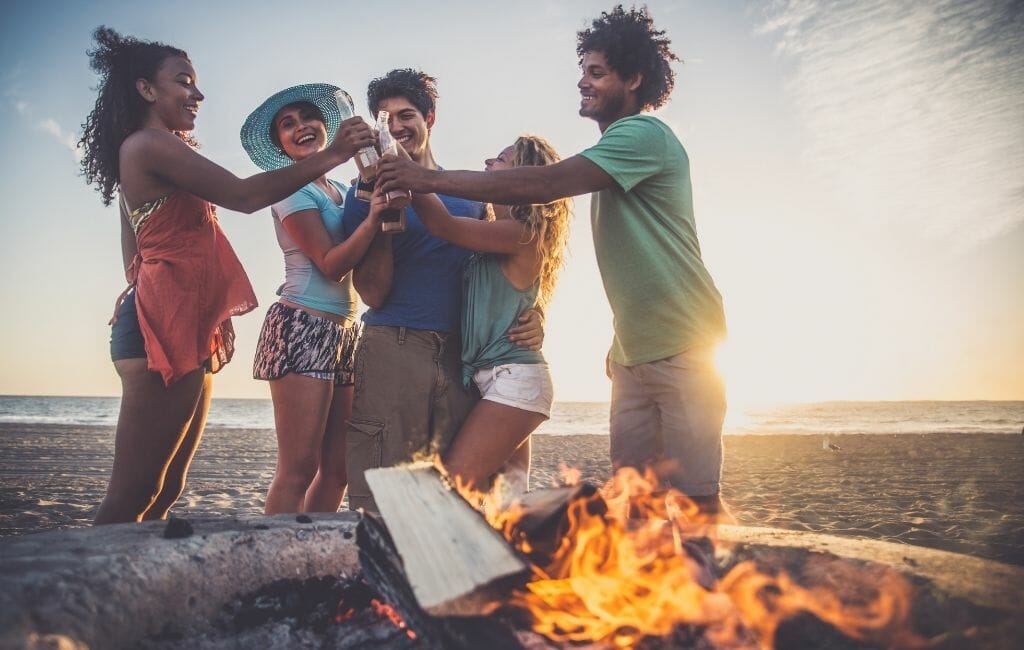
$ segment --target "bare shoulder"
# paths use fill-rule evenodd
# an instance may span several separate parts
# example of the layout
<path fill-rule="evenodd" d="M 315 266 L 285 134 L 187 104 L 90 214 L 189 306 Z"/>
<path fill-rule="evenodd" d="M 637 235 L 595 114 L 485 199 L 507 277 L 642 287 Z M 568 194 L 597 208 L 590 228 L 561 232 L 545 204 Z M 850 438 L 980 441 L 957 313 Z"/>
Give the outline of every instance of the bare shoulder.
<path fill-rule="evenodd" d="M 192 153 L 189 147 L 178 137 L 172 133 L 156 129 L 146 128 L 136 131 L 128 136 L 122 144 L 119 151 L 119 160 L 121 173 L 120 184 L 135 205 L 167 195 L 175 189 L 176 183 L 169 181 L 168 171 L 176 166 L 180 168 L 182 162 L 188 163 L 188 158 Z"/>
<path fill-rule="evenodd" d="M 151 128 L 143 128 L 132 133 L 121 143 L 120 156 L 129 156 L 146 155 L 157 150 L 164 150 L 168 147 L 188 147 L 181 139 L 172 133 L 163 130 Z"/>

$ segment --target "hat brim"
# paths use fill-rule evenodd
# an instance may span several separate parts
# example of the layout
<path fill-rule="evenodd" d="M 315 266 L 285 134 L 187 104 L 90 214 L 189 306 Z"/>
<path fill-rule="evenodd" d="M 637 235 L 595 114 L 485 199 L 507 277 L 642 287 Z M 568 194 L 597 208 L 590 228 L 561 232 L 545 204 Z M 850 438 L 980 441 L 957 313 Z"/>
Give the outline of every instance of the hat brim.
<path fill-rule="evenodd" d="M 261 169 L 268 171 L 282 168 L 294 162 L 271 140 L 271 127 L 274 118 L 283 107 L 298 102 L 307 102 L 316 106 L 324 116 L 328 142 L 333 141 L 342 119 L 333 93 L 340 89 L 332 84 L 318 83 L 311 83 L 291 87 L 278 92 L 267 99 L 248 116 L 241 128 L 240 134 L 241 144 L 253 162 Z"/>

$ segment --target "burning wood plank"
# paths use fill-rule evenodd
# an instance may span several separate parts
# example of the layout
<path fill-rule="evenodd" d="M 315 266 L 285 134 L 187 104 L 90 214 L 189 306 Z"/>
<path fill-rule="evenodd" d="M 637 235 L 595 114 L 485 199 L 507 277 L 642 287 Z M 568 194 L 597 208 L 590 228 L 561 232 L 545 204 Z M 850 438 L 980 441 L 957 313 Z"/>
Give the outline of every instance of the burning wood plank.
<path fill-rule="evenodd" d="M 471 616 L 486 613 L 508 588 L 529 573 L 527 564 L 495 529 L 454 490 L 445 484 L 437 470 L 431 464 L 366 470 L 366 479 L 401 560 L 407 580 L 420 607 L 433 616 Z"/>

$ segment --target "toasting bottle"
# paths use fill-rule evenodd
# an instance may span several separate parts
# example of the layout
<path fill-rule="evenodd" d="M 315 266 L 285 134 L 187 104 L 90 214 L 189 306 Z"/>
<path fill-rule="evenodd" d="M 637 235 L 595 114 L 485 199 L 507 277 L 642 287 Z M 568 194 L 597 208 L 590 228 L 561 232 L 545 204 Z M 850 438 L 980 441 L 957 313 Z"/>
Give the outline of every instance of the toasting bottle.
<path fill-rule="evenodd" d="M 405 208 L 411 200 L 411 193 L 407 191 L 393 190 L 386 193 L 387 208 L 381 215 L 381 228 L 383 232 L 393 233 L 404 232 L 406 225 Z M 399 146 L 390 133 L 389 124 L 389 111 L 379 111 L 377 121 L 381 154 L 387 154 L 398 155 L 397 147 Z"/>
<path fill-rule="evenodd" d="M 370 199 L 373 191 L 379 155 L 374 147 L 368 146 L 359 150 L 354 157 L 354 160 L 359 172 L 359 176 L 356 183 L 356 197 L 366 201 Z M 344 89 L 339 89 L 333 92 L 340 114 L 341 120 L 346 120 L 354 116 L 354 105 L 350 96 Z"/>

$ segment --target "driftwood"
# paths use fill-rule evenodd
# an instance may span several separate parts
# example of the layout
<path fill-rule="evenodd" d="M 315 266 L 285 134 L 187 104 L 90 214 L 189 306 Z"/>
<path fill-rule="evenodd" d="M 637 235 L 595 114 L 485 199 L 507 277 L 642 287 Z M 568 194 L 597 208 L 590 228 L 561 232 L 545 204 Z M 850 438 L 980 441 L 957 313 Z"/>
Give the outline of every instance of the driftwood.
<path fill-rule="evenodd" d="M 487 613 L 506 595 L 510 587 L 525 580 L 528 572 L 527 562 L 454 490 L 443 481 L 435 468 L 429 465 L 408 466 L 367 470 L 366 478 L 399 557 L 411 590 L 421 608 L 432 616 L 473 616 Z"/>

